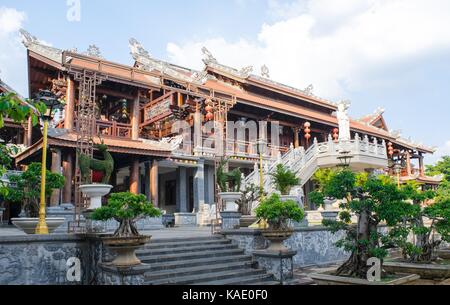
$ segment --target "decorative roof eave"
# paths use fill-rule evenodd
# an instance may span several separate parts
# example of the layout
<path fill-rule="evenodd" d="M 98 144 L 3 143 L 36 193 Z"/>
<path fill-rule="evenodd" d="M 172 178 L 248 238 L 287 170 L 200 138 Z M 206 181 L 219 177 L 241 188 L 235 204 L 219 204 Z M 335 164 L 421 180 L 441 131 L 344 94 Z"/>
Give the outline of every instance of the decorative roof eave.
<path fill-rule="evenodd" d="M 28 32 L 23 29 L 20 29 L 20 33 L 22 38 L 22 42 L 28 50 L 40 55 L 53 61 L 59 64 L 62 64 L 62 56 L 63 50 L 49 46 L 40 41 L 34 36 L 33 36 Z"/>
<path fill-rule="evenodd" d="M 205 71 L 211 71 L 225 76 L 240 82 L 243 83 L 251 83 L 258 86 L 262 85 L 265 87 L 269 86 L 273 89 L 281 90 L 307 100 L 310 102 L 324 106 L 336 110 L 337 108 L 336 103 L 320 98 L 312 94 L 313 86 L 309 85 L 305 90 L 302 90 L 274 81 L 267 77 L 269 75 L 267 66 L 263 65 L 261 68 L 261 76 L 253 74 L 253 67 L 251 66 L 243 67 L 240 71 L 232 67 L 220 64 L 207 48 L 203 47 L 202 52 L 204 56 L 203 61 L 205 65 Z"/>
<path fill-rule="evenodd" d="M 155 70 L 161 73 L 180 80 L 184 82 L 191 83 L 199 85 L 204 85 L 211 76 L 205 71 L 200 72 L 182 67 L 176 66 L 167 62 L 153 58 L 147 50 L 135 39 L 131 38 L 129 41 L 130 52 L 132 56 L 135 61 L 135 67 L 142 70 L 151 72 Z"/>

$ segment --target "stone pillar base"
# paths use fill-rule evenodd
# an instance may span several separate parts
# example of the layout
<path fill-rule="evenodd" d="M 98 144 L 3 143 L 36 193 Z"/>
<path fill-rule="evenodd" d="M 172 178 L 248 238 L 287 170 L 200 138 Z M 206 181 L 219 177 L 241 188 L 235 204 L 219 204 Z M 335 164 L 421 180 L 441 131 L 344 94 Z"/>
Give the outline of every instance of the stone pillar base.
<path fill-rule="evenodd" d="M 144 268 L 145 264 L 129 267 L 117 267 L 107 263 L 99 264 L 100 273 L 97 279 L 97 284 L 102 285 L 144 285 L 145 279 L 144 275 L 148 268 Z"/>
<path fill-rule="evenodd" d="M 175 225 L 178 226 L 196 226 L 197 224 L 197 214 L 195 213 L 174 213 L 175 221 Z"/>
<path fill-rule="evenodd" d="M 220 212 L 220 213 L 222 220 L 222 230 L 226 230 L 239 229 L 240 227 L 240 223 L 241 213 L 232 211 L 222 211 L 224 212 Z"/>
<path fill-rule="evenodd" d="M 297 253 L 297 251 L 291 251 L 277 252 L 265 250 L 257 250 L 252 252 L 254 260 L 258 263 L 259 267 L 264 269 L 268 272 L 273 274 L 275 279 L 281 283 L 285 283 L 293 279 L 293 258 Z"/>

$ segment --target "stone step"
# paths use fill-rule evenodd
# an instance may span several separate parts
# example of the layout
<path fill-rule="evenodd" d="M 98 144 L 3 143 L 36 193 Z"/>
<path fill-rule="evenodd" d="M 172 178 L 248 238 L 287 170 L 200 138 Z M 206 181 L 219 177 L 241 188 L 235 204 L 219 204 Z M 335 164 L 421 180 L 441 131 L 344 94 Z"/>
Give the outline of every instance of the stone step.
<path fill-rule="evenodd" d="M 165 262 L 167 261 L 162 261 L 150 264 L 149 270 L 150 272 L 154 271 L 165 270 L 171 270 L 179 268 L 183 268 L 199 266 L 218 264 L 232 263 L 237 262 L 241 262 L 243 263 L 252 261 L 252 257 L 248 255 L 229 255 L 231 256 L 208 257 L 199 258 L 195 259 L 183 260 L 173 261 Z"/>
<path fill-rule="evenodd" d="M 217 272 L 211 272 L 203 274 L 192 274 L 187 276 L 175 277 L 175 278 L 152 281 L 152 285 L 177 284 L 179 285 L 184 284 L 193 284 L 198 282 L 202 282 L 222 280 L 234 280 L 236 281 L 246 277 L 252 276 L 265 275 L 265 271 L 261 269 L 244 268 L 237 270 L 232 270 Z"/>
<path fill-rule="evenodd" d="M 193 246 L 214 245 L 220 245 L 231 244 L 231 240 L 222 239 L 218 239 L 216 240 L 195 241 L 183 242 L 163 242 L 155 243 L 151 242 L 140 248 L 144 250 L 149 249 L 164 249 L 168 248 L 171 249 L 183 247 Z"/>
<path fill-rule="evenodd" d="M 188 253 L 201 252 L 208 252 L 214 250 L 238 249 L 238 246 L 230 243 L 228 244 L 222 244 L 204 245 L 184 247 L 177 247 L 171 248 L 167 247 L 165 248 L 147 249 L 137 250 L 136 253 L 138 255 L 145 256 L 154 255 L 158 255 L 156 256 L 167 254 L 183 253 L 190 252 Z"/>
<path fill-rule="evenodd" d="M 223 236 L 219 235 L 215 236 L 216 235 L 211 235 L 209 236 L 189 237 L 169 238 L 159 238 L 151 239 L 151 244 L 158 243 L 180 243 L 195 241 L 211 241 L 224 240 Z"/>
<path fill-rule="evenodd" d="M 232 278 L 211 281 L 197 282 L 193 285 L 253 285 L 257 283 L 268 281 L 273 281 L 273 275 L 266 273 L 262 274 Z"/>
<path fill-rule="evenodd" d="M 243 254 L 244 250 L 237 248 L 238 249 L 214 250 L 205 252 L 183 253 L 170 254 L 160 255 L 140 255 L 138 256 L 141 261 L 150 264 L 160 262 L 178 261 L 189 260 L 199 258 L 212 258 L 224 256 L 237 255 Z"/>
<path fill-rule="evenodd" d="M 162 279 L 168 279 L 179 276 L 184 276 L 192 274 L 202 274 L 207 273 L 224 271 L 231 270 L 237 270 L 245 268 L 250 268 L 254 264 L 251 262 L 246 262 L 239 261 L 237 262 L 231 262 L 219 264 L 210 264 L 193 267 L 180 268 L 176 268 L 172 270 L 166 270 L 147 272 L 145 274 L 146 280 L 150 281 Z"/>

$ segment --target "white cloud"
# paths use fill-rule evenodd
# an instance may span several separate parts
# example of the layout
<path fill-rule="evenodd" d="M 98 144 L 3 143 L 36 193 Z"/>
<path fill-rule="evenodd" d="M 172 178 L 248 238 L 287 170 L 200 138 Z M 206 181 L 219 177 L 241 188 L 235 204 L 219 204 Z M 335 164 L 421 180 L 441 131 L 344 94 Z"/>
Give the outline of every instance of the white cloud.
<path fill-rule="evenodd" d="M 346 97 L 346 90 L 360 90 L 368 86 L 385 85 L 386 82 L 370 79 L 371 72 L 394 66 L 400 62 L 411 61 L 434 51 L 450 48 L 450 0 L 341 0 L 337 5 L 335 0 L 294 1 L 287 4 L 281 4 L 272 0 L 268 1 L 272 13 L 283 19 L 271 24 L 264 24 L 256 38 L 252 41 L 241 39 L 230 41 L 217 37 L 202 41 L 192 41 L 184 44 L 168 43 L 167 50 L 171 61 L 190 67 L 201 68 L 201 47 L 206 46 L 221 63 L 227 64 L 238 68 L 253 64 L 257 73 L 261 64 L 267 64 L 273 79 L 302 88 L 313 82 L 318 95 L 334 99 Z"/>
<path fill-rule="evenodd" d="M 428 164 L 433 164 L 440 160 L 443 156 L 450 156 L 450 140 L 447 140 L 442 146 L 438 147 L 437 151 L 432 155 L 427 155 L 425 163 Z"/>
<path fill-rule="evenodd" d="M 0 7 L 0 78 L 8 84 L 15 84 L 15 89 L 24 95 L 27 91 L 26 54 L 24 47 L 22 46 L 18 32 L 26 18 L 26 14 L 11 8 Z"/>

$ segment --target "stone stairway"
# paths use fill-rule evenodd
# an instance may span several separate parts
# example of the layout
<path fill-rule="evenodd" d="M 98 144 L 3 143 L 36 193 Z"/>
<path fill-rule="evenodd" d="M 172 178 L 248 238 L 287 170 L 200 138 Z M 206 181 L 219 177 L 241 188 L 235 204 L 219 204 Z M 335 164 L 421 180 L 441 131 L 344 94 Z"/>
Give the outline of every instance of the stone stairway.
<path fill-rule="evenodd" d="M 151 242 L 136 252 L 143 263 L 147 264 L 145 276 L 145 283 L 149 285 L 168 285 L 172 284 L 181 285 L 276 285 L 280 282 L 274 281 L 273 276 L 265 272 L 265 270 L 254 268 L 254 264 L 250 255 L 245 255 L 243 250 L 239 248 L 228 240 L 220 236 L 213 236 L 209 237 L 199 237 L 179 238 L 152 240 Z"/>

